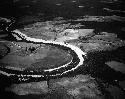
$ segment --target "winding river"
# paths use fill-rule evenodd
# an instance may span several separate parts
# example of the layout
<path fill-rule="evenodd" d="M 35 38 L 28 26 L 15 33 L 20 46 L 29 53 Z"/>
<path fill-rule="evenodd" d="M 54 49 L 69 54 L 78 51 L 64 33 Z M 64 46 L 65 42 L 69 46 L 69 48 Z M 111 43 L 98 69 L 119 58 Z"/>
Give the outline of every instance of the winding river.
<path fill-rule="evenodd" d="M 63 65 L 56 68 L 53 68 L 41 71 L 36 71 L 38 72 L 31 70 L 33 71 L 29 70 L 25 70 L 23 71 L 8 69 L 4 67 L 0 67 L 0 74 L 7 76 L 12 82 L 17 83 L 27 82 L 42 81 L 42 80 L 54 78 L 61 77 L 64 75 L 69 73 L 77 69 L 81 66 L 82 66 L 84 62 L 84 58 L 86 55 L 86 53 L 81 50 L 81 49 L 76 46 L 68 44 L 68 43 L 52 41 L 47 41 L 42 39 L 38 39 L 29 37 L 17 29 L 11 32 L 14 37 L 18 40 L 20 40 L 24 42 L 38 44 L 44 44 L 54 46 L 58 48 L 59 48 L 63 49 L 67 51 L 71 54 L 73 58 L 72 59 L 69 63 Z"/>

